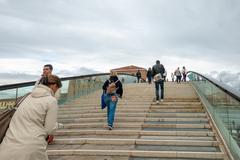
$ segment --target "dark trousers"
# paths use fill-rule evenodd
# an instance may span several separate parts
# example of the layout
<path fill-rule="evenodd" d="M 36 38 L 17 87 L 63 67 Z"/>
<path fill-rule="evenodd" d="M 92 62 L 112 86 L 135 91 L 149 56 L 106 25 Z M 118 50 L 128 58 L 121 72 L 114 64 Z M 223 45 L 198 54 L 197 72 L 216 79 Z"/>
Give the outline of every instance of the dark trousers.
<path fill-rule="evenodd" d="M 186 74 L 183 74 L 183 82 L 186 82 Z"/>
<path fill-rule="evenodd" d="M 176 76 L 177 80 L 176 78 L 177 83 L 180 83 L 181 79 L 181 76 Z"/>
<path fill-rule="evenodd" d="M 137 77 L 137 83 L 141 82 L 140 81 L 140 77 Z"/>
<path fill-rule="evenodd" d="M 165 98 L 164 97 L 164 81 L 162 80 L 159 82 L 155 82 L 155 87 L 156 91 L 155 89 L 156 96 L 156 100 L 159 100 L 160 93 L 159 93 L 161 90 L 161 99 Z"/>
<path fill-rule="evenodd" d="M 152 78 L 151 76 L 148 76 L 148 82 L 150 85 Z"/>

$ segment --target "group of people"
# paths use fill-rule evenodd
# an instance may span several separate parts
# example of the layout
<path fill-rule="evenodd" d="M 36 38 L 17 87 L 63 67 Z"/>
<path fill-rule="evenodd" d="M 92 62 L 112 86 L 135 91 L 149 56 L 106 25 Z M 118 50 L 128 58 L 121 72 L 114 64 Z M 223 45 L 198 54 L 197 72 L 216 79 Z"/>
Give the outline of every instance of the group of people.
<path fill-rule="evenodd" d="M 43 73 L 40 79 L 36 83 L 32 91 L 22 102 L 18 107 L 18 108 L 11 120 L 9 127 L 3 140 L 0 146 L 0 154 L 1 160 L 13 160 L 17 159 L 22 160 L 47 160 L 48 158 L 46 151 L 47 145 L 52 142 L 53 138 L 53 132 L 58 128 L 57 117 L 58 108 L 56 96 L 57 91 L 62 87 L 61 79 L 57 76 L 52 74 L 53 67 L 49 63 L 43 67 Z M 118 77 L 116 72 L 112 71 L 109 78 L 105 82 L 102 87 L 103 91 L 104 101 L 106 105 L 107 109 L 107 121 L 108 129 L 112 130 L 114 126 L 114 121 L 117 104 L 119 98 L 122 98 L 123 93 L 123 89 L 122 84 Z M 151 70 L 151 76 L 155 84 L 156 102 L 159 103 L 159 100 L 163 101 L 164 95 L 164 77 L 165 69 L 158 59 L 154 65 Z"/>
<path fill-rule="evenodd" d="M 184 65 L 181 71 L 179 67 L 173 72 L 175 73 L 171 73 L 172 82 L 176 81 L 178 83 L 182 82 L 180 81 L 186 82 L 187 71 L 185 66 Z M 175 77 L 176 75 L 176 79 Z"/>
<path fill-rule="evenodd" d="M 154 76 L 154 74 L 153 70 L 150 66 L 147 71 L 147 75 L 146 73 L 147 79 L 149 84 L 151 84 Z M 141 78 L 142 78 L 140 70 L 138 70 L 136 74 L 137 79 L 137 83 L 140 83 Z M 167 72 L 165 69 L 164 72 L 162 76 L 164 80 L 165 82 L 166 80 Z"/>

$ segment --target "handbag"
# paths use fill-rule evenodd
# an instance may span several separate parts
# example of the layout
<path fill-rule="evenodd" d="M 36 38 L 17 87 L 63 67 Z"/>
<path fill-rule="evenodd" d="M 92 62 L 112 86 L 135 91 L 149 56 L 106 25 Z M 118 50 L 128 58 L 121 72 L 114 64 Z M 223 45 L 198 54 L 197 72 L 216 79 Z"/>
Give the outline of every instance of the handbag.
<path fill-rule="evenodd" d="M 107 106 L 106 105 L 104 98 L 104 93 L 102 93 L 101 98 L 101 109 L 103 109 Z"/>
<path fill-rule="evenodd" d="M 19 106 L 28 95 L 30 95 L 30 93 L 27 93 L 26 95 L 21 98 L 20 99 L 20 100 L 16 102 L 16 103 L 11 109 L 7 109 L 1 112 L 0 110 L 0 127 L 1 125 L 0 130 L 0 143 L 2 143 L 2 141 L 9 127 L 10 122 L 15 112 L 17 107 L 19 107 Z"/>
<path fill-rule="evenodd" d="M 163 80 L 164 80 L 164 79 L 161 74 L 162 73 L 159 73 L 155 75 L 153 81 L 155 82 L 159 82 Z"/>

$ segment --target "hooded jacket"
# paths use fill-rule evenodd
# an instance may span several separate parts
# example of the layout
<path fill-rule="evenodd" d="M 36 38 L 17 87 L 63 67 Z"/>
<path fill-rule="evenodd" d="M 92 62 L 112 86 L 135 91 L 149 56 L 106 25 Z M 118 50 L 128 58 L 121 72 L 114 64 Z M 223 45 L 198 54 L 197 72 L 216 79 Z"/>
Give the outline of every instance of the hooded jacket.
<path fill-rule="evenodd" d="M 0 145 L 0 154 L 1 160 L 46 160 L 48 159 L 46 151 L 47 145 L 46 139 L 47 135 L 52 135 L 56 128 L 57 114 L 58 107 L 56 98 L 55 98 L 52 90 L 49 87 L 39 84 L 33 91 L 20 105 L 16 111 L 11 121 L 8 129 L 2 143 Z"/>

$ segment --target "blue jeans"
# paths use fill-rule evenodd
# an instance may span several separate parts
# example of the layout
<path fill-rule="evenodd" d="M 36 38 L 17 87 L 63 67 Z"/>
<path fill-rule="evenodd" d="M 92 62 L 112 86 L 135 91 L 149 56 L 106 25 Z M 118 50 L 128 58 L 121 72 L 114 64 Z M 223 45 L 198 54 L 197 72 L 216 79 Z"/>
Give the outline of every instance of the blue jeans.
<path fill-rule="evenodd" d="M 159 100 L 159 97 L 160 93 L 159 92 L 161 91 L 161 99 L 165 98 L 164 97 L 164 81 L 162 80 L 159 82 L 155 82 L 155 86 L 156 100 Z M 161 90 L 160 89 L 161 87 Z"/>
<path fill-rule="evenodd" d="M 118 99 L 117 95 L 115 94 L 105 94 L 104 97 L 105 102 L 107 106 L 107 117 L 108 125 L 112 127 L 113 127 L 113 124 L 115 116 L 115 112 Z"/>

